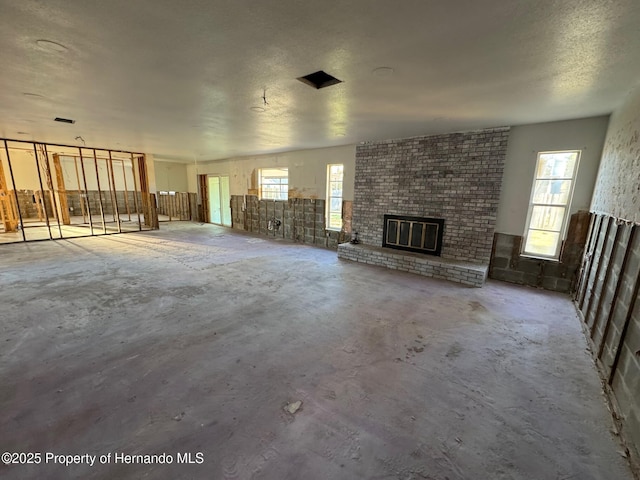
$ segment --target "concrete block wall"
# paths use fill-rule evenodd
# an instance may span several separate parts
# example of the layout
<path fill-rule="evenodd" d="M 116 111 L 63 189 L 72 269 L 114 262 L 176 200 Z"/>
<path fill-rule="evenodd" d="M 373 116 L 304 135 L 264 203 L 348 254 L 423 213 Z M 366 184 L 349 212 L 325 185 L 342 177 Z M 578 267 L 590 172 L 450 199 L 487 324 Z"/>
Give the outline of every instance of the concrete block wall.
<path fill-rule="evenodd" d="M 523 236 L 500 233 L 495 232 L 489 271 L 489 278 L 566 293 L 574 292 L 577 282 L 577 273 L 580 266 L 588 231 L 590 219 L 590 212 L 582 211 L 574 214 L 571 218 L 566 240 L 563 245 L 559 261 L 525 257 L 521 255 Z"/>
<path fill-rule="evenodd" d="M 232 195 L 230 199 L 231 207 L 232 227 L 237 228 L 243 230 L 249 230 L 246 228 L 247 222 L 247 212 L 245 204 L 245 195 Z"/>
<path fill-rule="evenodd" d="M 233 228 L 257 233 L 270 237 L 287 239 L 296 242 L 337 249 L 338 244 L 349 240 L 351 235 L 344 231 L 327 230 L 325 224 L 325 200 L 321 199 L 301 198 L 291 198 L 285 201 L 261 200 L 255 195 L 231 195 L 231 204 Z"/>
<path fill-rule="evenodd" d="M 67 191 L 67 203 L 70 210 L 70 215 L 77 216 L 82 215 L 82 209 L 81 202 L 84 201 L 85 209 L 85 213 L 88 214 L 87 207 L 87 201 L 93 215 L 100 213 L 100 198 L 102 201 L 102 207 L 105 214 L 112 214 L 115 210 L 111 194 L 107 191 L 98 192 L 97 190 L 90 190 L 86 192 L 86 198 L 84 192 L 81 194 L 76 191 Z M 137 192 L 128 191 L 126 197 L 128 201 L 130 213 L 142 213 L 142 203 L 141 194 Z M 125 191 L 116 191 L 116 200 L 119 214 L 127 214 L 127 205 L 125 201 Z M 136 201 L 138 207 L 136 210 Z"/>
<path fill-rule="evenodd" d="M 365 245 L 382 246 L 383 215 L 390 214 L 445 218 L 442 257 L 488 264 L 490 259 L 509 131 L 509 127 L 460 133 L 426 136 L 367 143 L 356 147 L 355 186 L 352 229 Z"/>
<path fill-rule="evenodd" d="M 18 202 L 21 215 L 23 219 L 39 219 L 38 211 L 34 196 L 37 191 L 31 190 L 17 190 Z M 53 206 L 51 201 L 51 197 L 48 191 L 44 191 L 41 195 L 43 200 L 46 212 L 50 219 L 53 218 Z"/>
<path fill-rule="evenodd" d="M 633 463 L 640 465 L 640 365 L 640 226 L 614 217 L 592 213 L 589 237 L 580 271 L 575 300 L 592 343 L 593 354 L 609 388 L 620 421 L 621 435 L 626 442 Z"/>

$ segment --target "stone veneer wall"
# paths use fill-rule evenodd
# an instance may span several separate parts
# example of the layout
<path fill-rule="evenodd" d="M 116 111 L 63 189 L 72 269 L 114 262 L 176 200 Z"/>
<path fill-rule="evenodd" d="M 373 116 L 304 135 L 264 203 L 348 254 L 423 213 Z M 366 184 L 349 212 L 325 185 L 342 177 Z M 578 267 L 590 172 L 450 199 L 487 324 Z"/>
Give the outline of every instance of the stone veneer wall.
<path fill-rule="evenodd" d="M 445 218 L 442 258 L 488 263 L 490 259 L 509 131 L 508 126 L 476 131 L 373 142 L 356 146 L 355 187 L 352 230 L 358 232 L 362 244 L 382 246 L 383 214 Z"/>

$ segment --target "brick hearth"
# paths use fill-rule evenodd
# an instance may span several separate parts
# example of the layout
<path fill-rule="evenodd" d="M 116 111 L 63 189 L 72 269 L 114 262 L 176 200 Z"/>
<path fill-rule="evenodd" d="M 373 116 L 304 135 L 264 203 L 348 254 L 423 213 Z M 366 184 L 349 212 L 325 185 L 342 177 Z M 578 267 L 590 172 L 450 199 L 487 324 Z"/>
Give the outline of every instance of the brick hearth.
<path fill-rule="evenodd" d="M 441 258 L 418 253 L 404 252 L 387 248 L 368 246 L 370 245 L 344 243 L 338 246 L 338 258 L 374 265 L 383 266 L 392 269 L 418 274 L 423 276 L 448 280 L 476 287 L 480 287 L 484 284 L 488 270 L 488 265 Z"/>

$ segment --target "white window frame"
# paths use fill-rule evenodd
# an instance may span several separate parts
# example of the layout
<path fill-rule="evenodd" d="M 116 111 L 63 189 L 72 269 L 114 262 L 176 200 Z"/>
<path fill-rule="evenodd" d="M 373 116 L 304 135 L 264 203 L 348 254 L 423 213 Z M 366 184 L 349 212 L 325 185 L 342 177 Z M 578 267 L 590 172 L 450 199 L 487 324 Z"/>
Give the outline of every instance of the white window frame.
<path fill-rule="evenodd" d="M 265 167 L 259 169 L 258 173 L 259 193 L 259 199 L 278 200 L 288 200 L 288 192 L 289 188 L 288 177 L 288 167 Z M 269 188 L 268 190 L 269 194 L 265 195 L 263 178 L 279 179 L 281 183 L 269 185 L 271 186 L 280 188 Z M 264 175 L 263 171 L 268 171 L 271 170 L 279 170 L 286 173 L 286 175 L 274 176 L 276 175 Z M 287 181 L 283 183 L 282 178 Z"/>
<path fill-rule="evenodd" d="M 561 252 L 562 245 L 566 237 L 568 223 L 570 216 L 571 208 L 582 150 L 558 150 L 556 151 L 541 151 L 537 153 L 535 167 L 529 201 L 528 210 L 523 239 L 521 255 L 527 257 L 538 258 L 550 260 L 558 260 Z M 534 203 L 536 181 L 550 180 L 546 178 L 538 178 L 537 175 L 541 155 L 560 154 L 563 153 L 576 153 L 577 155 L 573 171 L 571 177 L 554 178 L 554 180 L 570 180 L 571 184 L 566 204 L 554 204 Z M 564 216 L 558 238 L 558 241 L 553 255 L 546 255 L 535 252 L 528 252 L 526 249 L 528 233 L 533 230 L 530 226 L 534 206 L 542 206 L 565 207 Z"/>
<path fill-rule="evenodd" d="M 344 164 L 327 164 L 327 184 L 326 207 L 326 229 L 331 230 L 338 231 L 342 230 L 342 207 L 344 196 Z M 342 167 L 342 177 L 340 181 L 340 196 L 333 196 L 331 188 L 331 168 L 338 166 Z M 331 209 L 331 199 L 340 198 L 340 226 L 331 226 L 331 215 L 339 212 Z"/>

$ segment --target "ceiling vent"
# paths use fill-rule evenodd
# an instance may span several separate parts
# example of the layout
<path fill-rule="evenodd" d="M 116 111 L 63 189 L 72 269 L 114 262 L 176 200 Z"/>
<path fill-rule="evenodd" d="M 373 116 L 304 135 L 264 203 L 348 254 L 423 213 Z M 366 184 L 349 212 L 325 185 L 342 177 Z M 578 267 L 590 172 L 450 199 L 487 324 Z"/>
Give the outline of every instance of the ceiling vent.
<path fill-rule="evenodd" d="M 321 70 L 307 75 L 302 77 L 296 78 L 300 81 L 304 83 L 317 89 L 323 88 L 341 83 L 342 81 L 332 76 Z"/>
<path fill-rule="evenodd" d="M 57 116 L 54 120 L 57 122 L 72 124 L 76 123 L 75 122 L 75 120 L 58 117 Z"/>

